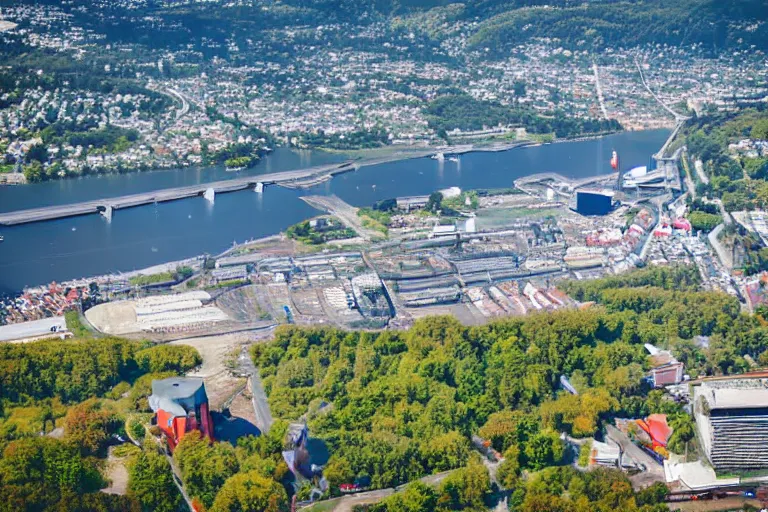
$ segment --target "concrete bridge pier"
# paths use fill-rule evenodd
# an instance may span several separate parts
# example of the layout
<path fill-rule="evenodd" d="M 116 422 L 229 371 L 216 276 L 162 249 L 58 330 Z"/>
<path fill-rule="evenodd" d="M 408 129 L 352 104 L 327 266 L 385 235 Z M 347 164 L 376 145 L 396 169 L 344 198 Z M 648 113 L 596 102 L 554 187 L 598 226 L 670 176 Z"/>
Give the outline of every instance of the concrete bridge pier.
<path fill-rule="evenodd" d="M 207 200 L 212 204 L 214 203 L 215 199 L 215 192 L 214 188 L 207 188 L 204 193 L 203 197 Z"/>
<path fill-rule="evenodd" d="M 261 194 L 264 190 L 264 185 L 262 182 L 258 182 L 255 186 L 254 188 L 254 192 Z"/>
<path fill-rule="evenodd" d="M 104 217 L 106 218 L 107 222 L 111 222 L 113 213 L 113 207 L 109 205 L 106 205 L 103 210 L 100 210 L 100 214 Z"/>

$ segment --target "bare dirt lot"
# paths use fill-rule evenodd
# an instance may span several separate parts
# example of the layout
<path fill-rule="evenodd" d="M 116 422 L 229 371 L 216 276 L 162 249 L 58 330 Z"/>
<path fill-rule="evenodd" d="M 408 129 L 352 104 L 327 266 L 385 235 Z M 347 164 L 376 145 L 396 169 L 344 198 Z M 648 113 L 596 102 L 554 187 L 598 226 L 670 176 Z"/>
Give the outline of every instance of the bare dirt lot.
<path fill-rule="evenodd" d="M 407 308 L 408 313 L 415 319 L 421 318 L 426 316 L 441 315 L 448 315 L 456 317 L 459 321 L 466 325 L 479 325 L 488 321 L 479 311 L 470 304 L 460 303 L 450 304 L 430 306 L 415 308 Z"/>
<path fill-rule="evenodd" d="M 190 372 L 190 375 L 204 378 L 206 389 L 212 409 L 219 409 L 243 384 L 244 380 L 231 374 L 227 364 L 228 360 L 234 360 L 239 352 L 240 347 L 250 342 L 250 335 L 246 333 L 234 333 L 222 335 L 192 338 L 171 342 L 175 345 L 188 345 L 197 349 L 203 359 L 203 363 L 196 371 Z"/>
<path fill-rule="evenodd" d="M 118 458 L 113 456 L 114 445 L 108 448 L 108 455 L 106 473 L 106 477 L 112 483 L 106 488 L 101 491 L 108 494 L 126 495 L 129 477 L 128 469 L 125 464 L 127 458 Z"/>
<path fill-rule="evenodd" d="M 97 305 L 85 312 L 86 319 L 98 330 L 107 334 L 120 335 L 136 332 L 138 331 L 137 320 L 134 308 L 132 301 L 117 301 Z"/>

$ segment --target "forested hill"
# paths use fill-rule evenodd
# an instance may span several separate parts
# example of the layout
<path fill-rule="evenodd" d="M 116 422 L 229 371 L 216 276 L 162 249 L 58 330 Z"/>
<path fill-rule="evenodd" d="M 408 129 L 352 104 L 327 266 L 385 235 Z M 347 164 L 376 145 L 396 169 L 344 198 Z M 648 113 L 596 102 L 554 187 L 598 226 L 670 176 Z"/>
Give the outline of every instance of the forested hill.
<path fill-rule="evenodd" d="M 453 20 L 477 20 L 481 22 L 469 42 L 474 47 L 499 52 L 535 37 L 559 38 L 567 46 L 589 49 L 611 46 L 629 47 L 642 44 L 690 45 L 698 43 L 713 49 L 720 49 L 738 44 L 753 44 L 763 47 L 767 45 L 768 38 L 765 21 L 768 16 L 768 2 L 761 0 L 724 1 L 718 0 L 683 0 L 676 2 L 657 0 L 592 1 L 554 0 L 484 0 L 459 3 L 446 0 L 375 0 L 371 3 L 357 0 L 284 0 L 285 4 L 296 8 L 322 12 L 324 16 L 350 21 L 377 15 L 402 16 L 437 8 L 437 12 L 449 12 Z M 441 9 L 449 5 L 451 10 Z"/>
<path fill-rule="evenodd" d="M 233 31 L 297 26 L 317 26 L 324 23 L 367 24 L 376 21 L 389 21 L 411 32 L 423 32 L 438 40 L 447 35 L 456 22 L 471 22 L 466 34 L 469 46 L 491 56 L 503 56 L 509 48 L 536 38 L 557 38 L 564 47 L 583 50 L 599 50 L 609 47 L 632 47 L 645 44 L 696 45 L 714 51 L 738 47 L 768 49 L 768 0 L 682 0 L 675 2 L 660 0 L 596 0 L 586 1 L 564 0 L 485 0 L 458 2 L 447 0 L 284 0 L 280 1 L 246 0 L 240 2 L 189 0 L 180 1 L 148 0 L 144 6 L 146 14 L 159 15 L 178 24 L 175 33 L 156 32 L 145 36 L 167 43 L 180 43 L 182 39 L 203 30 L 215 39 Z M 74 0 L 63 7 L 112 26 L 117 34 L 131 35 L 130 30 L 120 23 L 122 4 L 90 0 Z M 58 0 L 22 0 L 33 4 L 50 3 L 60 5 Z M 122 14 L 135 15 L 138 10 L 130 8 Z M 82 10 L 95 5 L 99 5 L 98 10 Z"/>

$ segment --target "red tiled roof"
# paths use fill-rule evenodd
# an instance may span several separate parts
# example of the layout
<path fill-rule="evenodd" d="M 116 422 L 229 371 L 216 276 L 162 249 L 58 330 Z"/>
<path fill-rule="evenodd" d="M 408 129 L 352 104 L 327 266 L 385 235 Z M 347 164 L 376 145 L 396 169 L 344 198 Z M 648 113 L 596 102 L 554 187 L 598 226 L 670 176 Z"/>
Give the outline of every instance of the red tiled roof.
<path fill-rule="evenodd" d="M 652 414 L 644 420 L 638 420 L 637 422 L 639 427 L 643 429 L 651 438 L 655 445 L 666 446 L 668 439 L 672 432 L 672 429 L 668 426 L 665 414 Z"/>

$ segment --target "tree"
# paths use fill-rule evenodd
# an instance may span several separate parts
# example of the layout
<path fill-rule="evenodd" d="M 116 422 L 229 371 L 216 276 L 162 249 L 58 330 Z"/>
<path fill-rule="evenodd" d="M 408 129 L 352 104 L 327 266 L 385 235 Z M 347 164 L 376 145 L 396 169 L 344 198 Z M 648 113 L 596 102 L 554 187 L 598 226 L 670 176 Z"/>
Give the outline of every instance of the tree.
<path fill-rule="evenodd" d="M 288 508 L 288 498 L 283 486 L 273 480 L 262 475 L 257 471 L 235 474 L 226 481 L 217 495 L 210 512 L 280 512 Z"/>
<path fill-rule="evenodd" d="M 101 402 L 95 399 L 90 399 L 82 403 L 70 408 L 65 418 L 64 427 L 67 440 L 77 446 L 84 456 L 95 455 L 104 449 L 110 436 L 120 425 L 119 419 L 113 411 L 102 406 Z"/>
<path fill-rule="evenodd" d="M 189 369 L 198 366 L 202 363 L 202 359 L 197 350 L 190 346 L 186 345 L 174 345 L 164 344 L 141 350 L 136 353 L 136 361 L 142 371 L 149 373 L 155 373 L 172 371 L 180 374 Z"/>
<path fill-rule="evenodd" d="M 438 192 L 434 192 L 429 195 L 428 201 L 425 206 L 425 210 L 432 212 L 436 212 L 441 209 L 443 197 L 442 193 Z"/>
<path fill-rule="evenodd" d="M 331 488 L 338 488 L 341 484 L 350 483 L 354 480 L 355 474 L 349 462 L 345 458 L 341 457 L 332 456 L 323 470 L 323 475 L 327 480 Z"/>
<path fill-rule="evenodd" d="M 517 486 L 519 479 L 521 469 L 519 460 L 520 458 L 520 450 L 517 445 L 511 445 L 503 454 L 504 458 L 497 470 L 497 478 L 499 485 L 505 489 L 511 489 Z"/>
<path fill-rule="evenodd" d="M 387 498 L 379 504 L 372 507 L 369 512 L 432 512 L 436 510 L 437 500 L 437 494 L 433 488 L 419 481 L 414 481 L 408 485 L 404 491 L 393 495 Z"/>
<path fill-rule="evenodd" d="M 667 445 L 670 451 L 679 454 L 685 453 L 687 443 L 695 436 L 693 420 L 687 413 L 681 411 L 668 416 L 669 425 L 673 430 Z"/>
<path fill-rule="evenodd" d="M 218 492 L 228 478 L 237 473 L 239 466 L 234 450 L 231 446 L 225 443 L 216 443 L 209 445 L 208 440 L 202 437 L 200 432 L 193 431 L 186 434 L 179 443 L 174 452 L 174 458 L 178 465 L 186 488 L 190 495 L 200 500 L 205 507 L 211 507 Z"/>
<path fill-rule="evenodd" d="M 551 430 L 544 430 L 534 435 L 525 446 L 524 451 L 526 466 L 536 471 L 546 467 L 556 465 L 561 461 L 564 454 L 564 447 L 560 438 L 556 432 Z"/>
<path fill-rule="evenodd" d="M 39 161 L 35 160 L 30 163 L 30 164 L 23 166 L 23 173 L 26 179 L 30 183 L 36 183 L 41 182 L 43 177 L 43 172 L 42 165 Z"/>
<path fill-rule="evenodd" d="M 763 140 L 768 140 L 768 118 L 764 118 L 759 120 L 755 122 L 751 130 L 750 135 L 752 139 Z"/>
<path fill-rule="evenodd" d="M 439 435 L 431 439 L 431 441 L 422 445 L 422 458 L 427 466 L 434 471 L 443 471 L 457 467 L 466 462 L 469 452 L 469 444 L 466 438 L 456 431 L 450 431 L 445 434 Z"/>
<path fill-rule="evenodd" d="M 518 424 L 524 415 L 521 411 L 504 410 L 491 414 L 485 424 L 480 428 L 478 432 L 481 437 L 490 441 L 493 448 L 499 451 L 504 451 L 514 439 L 517 429 Z"/>
<path fill-rule="evenodd" d="M 162 455 L 150 448 L 146 448 L 130 463 L 129 474 L 128 493 L 140 503 L 144 511 L 171 512 L 176 512 L 182 504 L 182 496 L 173 481 L 172 471 L 168 460 Z"/>
<path fill-rule="evenodd" d="M 466 467 L 459 469 L 447 476 L 440 487 L 438 502 L 438 507 L 453 510 L 471 509 L 476 510 L 485 510 L 485 501 L 491 488 L 488 471 L 481 461 L 478 456 L 472 456 L 468 462 Z"/>
<path fill-rule="evenodd" d="M 36 144 L 31 146 L 25 156 L 25 159 L 27 163 L 37 162 L 42 164 L 48 160 L 48 152 L 47 147 L 43 144 Z"/>
<path fill-rule="evenodd" d="M 513 92 L 517 100 L 518 99 L 524 97 L 526 94 L 526 83 L 522 81 L 515 81 L 513 84 Z"/>

